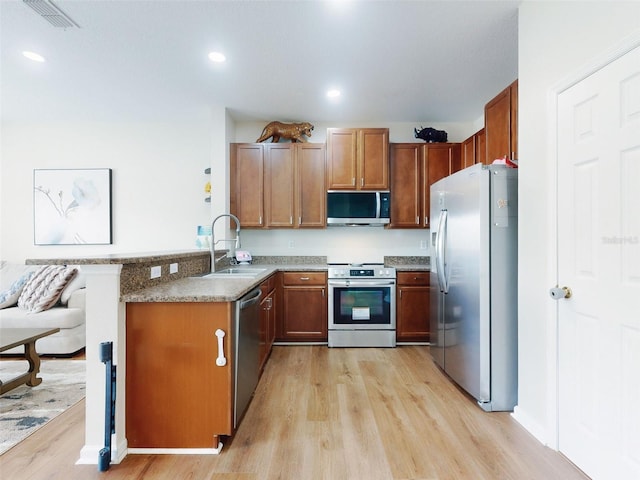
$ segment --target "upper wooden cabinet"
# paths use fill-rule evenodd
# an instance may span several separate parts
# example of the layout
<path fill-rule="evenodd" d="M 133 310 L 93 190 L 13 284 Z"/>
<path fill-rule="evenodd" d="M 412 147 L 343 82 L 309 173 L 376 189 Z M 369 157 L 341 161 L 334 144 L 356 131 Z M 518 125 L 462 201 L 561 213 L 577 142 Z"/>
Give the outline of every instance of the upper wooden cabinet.
<path fill-rule="evenodd" d="M 430 185 L 461 168 L 461 145 L 456 143 L 436 143 L 426 144 L 406 143 L 390 144 L 391 158 L 390 166 L 391 174 L 391 211 L 390 228 L 428 228 L 430 211 Z"/>
<path fill-rule="evenodd" d="M 232 144 L 230 152 L 230 211 L 239 218 L 243 228 L 265 227 L 264 202 L 264 144 Z"/>
<path fill-rule="evenodd" d="M 361 129 L 345 128 L 328 128 L 327 133 L 327 176 L 328 190 L 389 190 L 389 130 L 385 128 L 365 128 Z"/>
<path fill-rule="evenodd" d="M 462 155 L 461 168 L 464 169 L 476 163 L 485 163 L 486 157 L 485 151 L 486 147 L 484 128 L 470 137 L 462 143 Z"/>
<path fill-rule="evenodd" d="M 323 228 L 326 224 L 325 145 L 308 143 L 273 143 L 271 144 L 232 144 L 230 156 L 230 198 L 231 212 L 238 216 L 243 228 Z"/>
<path fill-rule="evenodd" d="M 492 163 L 495 159 L 502 158 L 506 155 L 509 159 L 518 159 L 517 123 L 518 101 L 518 81 L 516 80 L 485 105 L 486 158 L 484 163 Z"/>

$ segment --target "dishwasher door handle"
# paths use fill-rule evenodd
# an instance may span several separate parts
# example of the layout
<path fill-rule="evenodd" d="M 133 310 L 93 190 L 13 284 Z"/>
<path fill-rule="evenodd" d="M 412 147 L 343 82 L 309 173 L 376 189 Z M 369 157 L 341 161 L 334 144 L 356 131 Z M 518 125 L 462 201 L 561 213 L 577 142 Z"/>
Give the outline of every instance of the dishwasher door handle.
<path fill-rule="evenodd" d="M 261 290 L 258 288 L 248 294 L 239 301 L 239 306 L 241 310 L 247 308 L 252 305 L 258 302 L 260 298 L 261 294 Z"/>
<path fill-rule="evenodd" d="M 218 353 L 216 361 L 217 366 L 221 367 L 226 365 L 227 361 L 224 355 L 224 348 L 223 339 L 226 334 L 223 330 L 218 329 L 214 332 L 217 338 L 218 349 Z"/>

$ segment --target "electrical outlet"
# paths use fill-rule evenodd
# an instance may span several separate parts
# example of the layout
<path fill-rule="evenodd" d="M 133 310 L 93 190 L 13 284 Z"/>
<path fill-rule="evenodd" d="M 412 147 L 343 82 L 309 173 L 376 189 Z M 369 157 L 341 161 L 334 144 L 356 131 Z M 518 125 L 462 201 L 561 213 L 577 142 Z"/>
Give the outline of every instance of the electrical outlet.
<path fill-rule="evenodd" d="M 289 249 L 290 248 L 294 248 L 294 241 L 292 240 L 290 240 L 288 244 Z"/>
<path fill-rule="evenodd" d="M 150 274 L 150 278 L 152 279 L 160 277 L 162 273 L 161 270 L 161 266 L 153 266 L 155 267 L 151 267 Z"/>
<path fill-rule="evenodd" d="M 178 272 L 178 263 L 171 263 L 169 267 L 169 272 L 170 274 L 174 274 Z"/>
<path fill-rule="evenodd" d="M 427 249 L 427 241 L 425 240 L 421 240 L 420 243 L 420 249 L 424 249 L 423 250 Z"/>

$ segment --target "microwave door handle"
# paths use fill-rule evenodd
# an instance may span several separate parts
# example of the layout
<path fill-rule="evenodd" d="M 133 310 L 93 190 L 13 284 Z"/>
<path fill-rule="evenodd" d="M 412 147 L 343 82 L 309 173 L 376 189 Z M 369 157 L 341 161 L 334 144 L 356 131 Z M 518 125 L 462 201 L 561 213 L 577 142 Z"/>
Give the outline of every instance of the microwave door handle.
<path fill-rule="evenodd" d="M 376 192 L 376 217 L 374 218 L 380 218 L 381 212 L 381 203 L 380 192 Z"/>

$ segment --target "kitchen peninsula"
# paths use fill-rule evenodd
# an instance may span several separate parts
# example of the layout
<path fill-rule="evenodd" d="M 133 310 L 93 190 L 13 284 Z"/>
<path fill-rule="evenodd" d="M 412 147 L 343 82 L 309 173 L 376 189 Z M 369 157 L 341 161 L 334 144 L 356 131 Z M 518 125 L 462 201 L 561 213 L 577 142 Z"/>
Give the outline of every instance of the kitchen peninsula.
<path fill-rule="evenodd" d="M 104 437 L 104 366 L 99 360 L 99 347 L 101 342 L 114 342 L 114 360 L 117 370 L 116 426 L 112 446 L 112 462 L 119 463 L 133 446 L 127 444 L 126 403 L 125 395 L 119 392 L 126 392 L 127 338 L 127 305 L 159 303 L 176 304 L 183 303 L 198 304 L 229 303 L 234 302 L 281 271 L 326 273 L 327 265 L 326 257 L 267 257 L 254 259 L 265 269 L 252 278 L 219 278 L 203 279 L 198 277 L 209 272 L 210 256 L 209 251 L 197 250 L 52 259 L 28 259 L 27 264 L 67 264 L 80 265 L 87 278 L 87 340 L 86 344 L 87 374 L 85 443 L 78 463 L 96 464 Z M 428 257 L 385 257 L 384 263 L 396 266 L 398 270 L 428 270 Z M 152 279 L 150 272 L 155 274 L 159 270 L 160 276 Z M 135 350 L 136 345 L 132 343 L 131 348 Z M 270 297 L 267 290 L 264 297 Z"/>

